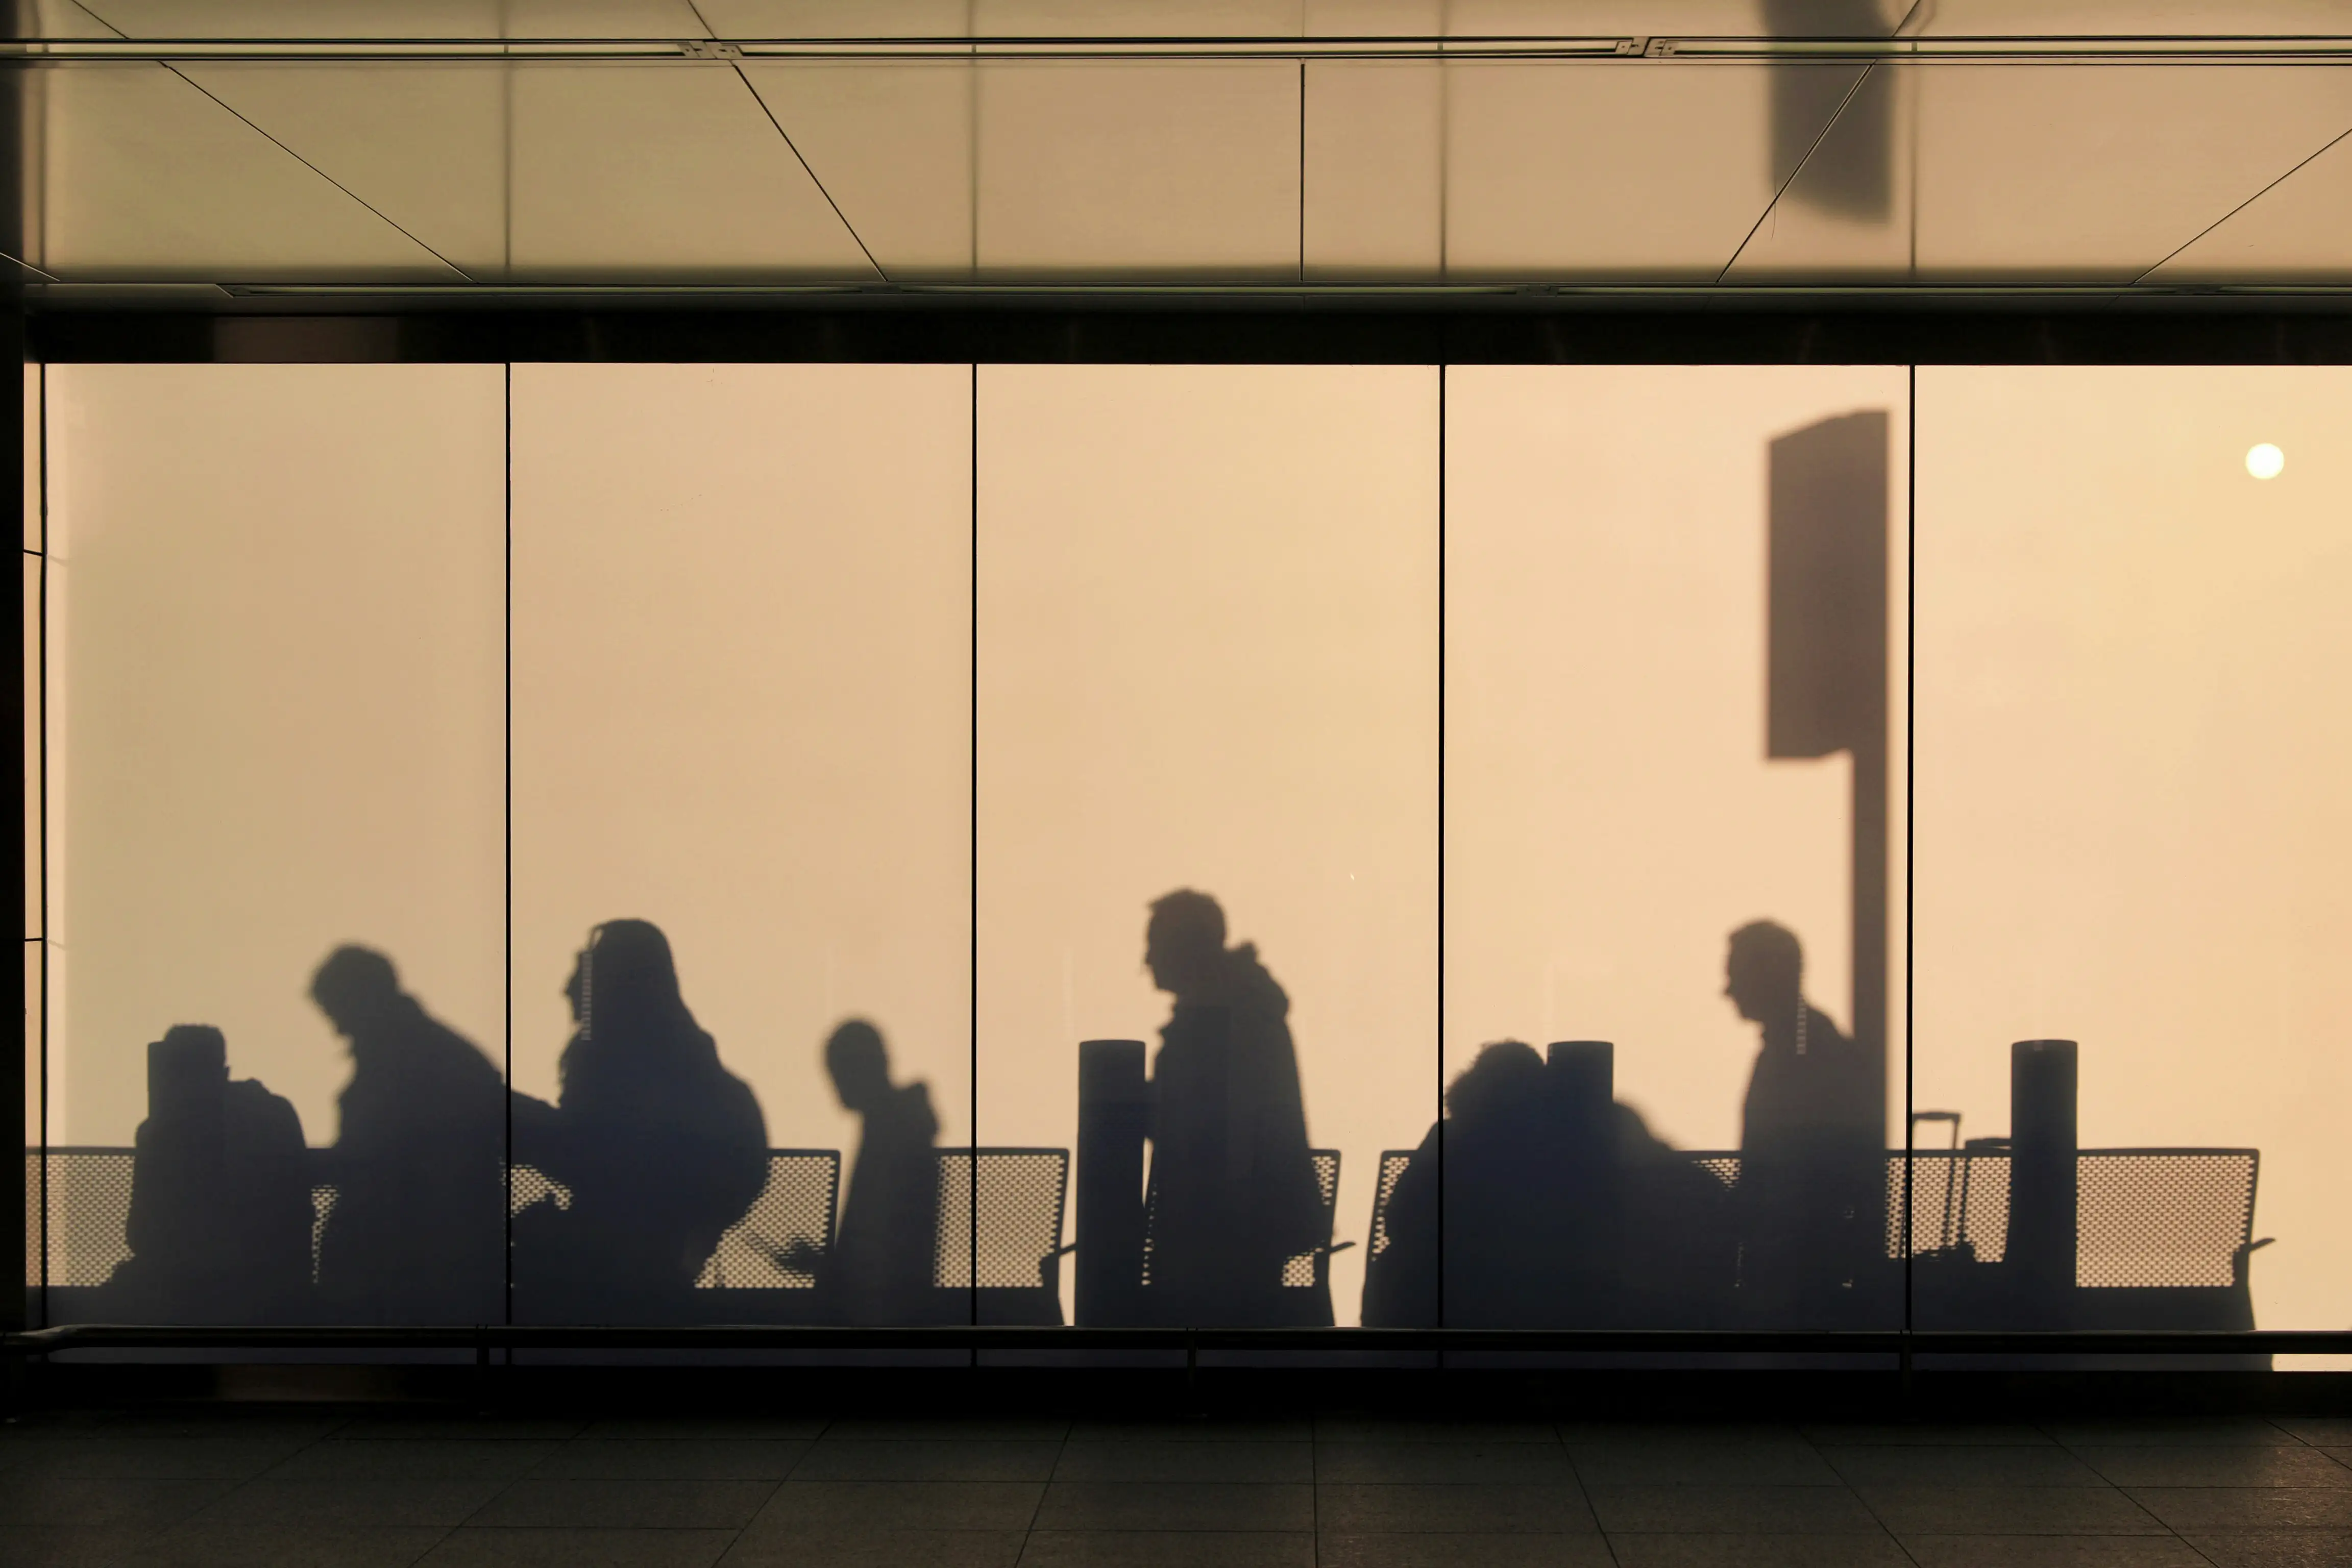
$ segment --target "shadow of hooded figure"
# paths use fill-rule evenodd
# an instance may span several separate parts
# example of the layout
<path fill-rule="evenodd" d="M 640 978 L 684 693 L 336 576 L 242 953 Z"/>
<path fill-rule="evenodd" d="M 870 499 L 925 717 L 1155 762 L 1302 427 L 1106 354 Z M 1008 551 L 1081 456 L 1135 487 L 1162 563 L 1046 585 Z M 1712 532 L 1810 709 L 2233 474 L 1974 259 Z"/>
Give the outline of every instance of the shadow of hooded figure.
<path fill-rule="evenodd" d="M 309 1154 L 297 1111 L 257 1080 L 229 1079 L 224 1035 L 215 1027 L 182 1025 L 148 1047 L 149 1113 L 136 1131 L 132 1188 L 124 1237 L 132 1256 L 116 1267 L 106 1287 L 108 1314 L 136 1321 L 268 1324 L 299 1321 L 310 1315 L 312 1202 Z"/>
<path fill-rule="evenodd" d="M 880 1325 L 914 1323 L 939 1317 L 941 1303 L 933 1280 L 940 1204 L 940 1164 L 935 1147 L 939 1125 L 925 1083 L 892 1084 L 885 1040 L 871 1024 L 854 1019 L 836 1027 L 825 1045 L 825 1062 L 842 1106 L 861 1118 L 861 1131 L 837 1235 L 830 1257 L 818 1262 L 820 1286 L 828 1292 L 827 1313 L 840 1322 Z"/>
<path fill-rule="evenodd" d="M 690 1291 L 725 1232 L 746 1214 L 766 1185 L 769 1163 L 764 1120 L 751 1089 L 721 1065 L 713 1037 L 700 1028 L 685 1003 L 667 939 L 649 921 L 618 919 L 595 928 L 566 987 L 577 1027 L 559 1060 L 560 1095 L 554 1107 L 519 1094 L 512 1099 L 515 1158 L 568 1189 L 568 1204 L 544 1198 L 514 1217 L 516 1291 L 532 1321 L 649 1322 L 683 1321 L 693 1313 Z"/>
<path fill-rule="evenodd" d="M 1362 1321 L 1369 1327 L 1439 1327 L 1443 1269 L 1443 1323 L 1452 1327 L 1536 1326 L 1554 1321 L 1559 1308 L 1551 1294 L 1559 1203 L 1552 1112 L 1542 1057 L 1524 1042 L 1507 1040 L 1488 1044 L 1446 1089 L 1443 1121 L 1433 1125 L 1398 1179 L 1384 1213 L 1385 1244 L 1376 1267 L 1368 1269 Z"/>
<path fill-rule="evenodd" d="M 1180 889 L 1151 905 L 1145 961 L 1156 985 L 1174 999 L 1152 1075 L 1150 1263 L 1154 1317 L 1182 1325 L 1291 1326 L 1331 1321 L 1328 1294 L 1284 1288 L 1283 1272 L 1288 1258 L 1327 1245 L 1327 1222 L 1309 1151 L 1297 1057 L 1287 1023 L 1288 1000 L 1249 943 L 1227 949 L 1225 918 L 1215 900 L 1196 891 Z"/>
<path fill-rule="evenodd" d="M 1796 935 L 1772 921 L 1756 921 L 1731 933 L 1725 991 L 1743 1017 L 1760 1026 L 1761 1043 L 1743 1104 L 1740 1174 L 1737 1193 L 1741 1250 L 1740 1315 L 1756 1326 L 1783 1328 L 1847 1327 L 1868 1315 L 1869 1267 L 1884 1254 L 1885 1118 L 1868 1056 L 1802 995 L 1803 955 Z"/>
<path fill-rule="evenodd" d="M 499 1070 L 478 1047 L 432 1016 L 401 988 L 394 964 L 381 952 L 347 944 L 332 952 L 314 975 L 310 995 L 349 1043 L 354 1070 L 338 1100 L 340 1133 L 324 1163 L 337 1194 L 320 1238 L 318 1281 L 323 1307 L 338 1321 L 396 1323 L 483 1322 L 503 1316 L 506 1186 L 503 1165 L 505 1089 Z"/>

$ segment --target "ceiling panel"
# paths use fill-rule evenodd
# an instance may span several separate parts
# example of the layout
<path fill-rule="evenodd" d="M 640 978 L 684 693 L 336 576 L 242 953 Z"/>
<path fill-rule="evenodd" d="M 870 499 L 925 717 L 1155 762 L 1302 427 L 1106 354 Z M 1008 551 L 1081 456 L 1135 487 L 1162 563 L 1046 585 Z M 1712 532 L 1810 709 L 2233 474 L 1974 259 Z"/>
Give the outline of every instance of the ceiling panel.
<path fill-rule="evenodd" d="M 53 275 L 76 280 L 219 281 L 457 281 L 457 274 L 422 246 L 173 71 L 157 65 L 122 64 L 43 69 L 28 76 L 26 97 L 39 179 L 28 196 L 27 259 Z"/>
<path fill-rule="evenodd" d="M 2138 275 L 2352 124 L 2352 71 L 2320 67 L 1976 65 L 1878 67 L 1854 102 L 1877 111 L 1864 118 L 1842 117 L 1731 270 L 1731 279 L 2124 282 Z M 1824 193 L 1863 161 L 1894 168 L 1895 195 L 1882 216 L 1841 210 Z"/>
<path fill-rule="evenodd" d="M 1307 68 L 1302 230 L 1306 276 L 1310 279 L 1370 282 L 1426 282 L 1438 278 L 1444 253 L 1443 157 L 1445 85 L 1443 68 L 1426 61 L 1314 63 Z"/>
<path fill-rule="evenodd" d="M 2247 281 L 2352 285 L 2352 134 L 2348 134 L 2191 242 L 2147 276 L 2147 282 L 2164 284 L 2210 284 Z"/>
<path fill-rule="evenodd" d="M 1300 0 L 973 0 L 972 31 L 982 37 L 1297 37 L 1300 31 Z"/>
<path fill-rule="evenodd" d="M 780 38 L 908 38 L 963 37 L 971 32 L 971 0 L 697 0 L 697 10 L 718 37 L 735 39 Z"/>
<path fill-rule="evenodd" d="M 206 66 L 192 73 L 243 112 L 481 282 L 589 283 L 631 279 L 685 282 L 870 280 L 877 274 L 740 75 L 724 62 L 663 63 Z"/>
<path fill-rule="evenodd" d="M 154 39 L 237 38 L 247 39 L 693 38 L 708 37 L 689 0 L 81 0 L 89 11 L 129 37 Z"/>
<path fill-rule="evenodd" d="M 2227 37 L 2343 34 L 2348 26 L 2344 0 L 1933 0 L 1914 29 L 1920 36 L 2016 37 L 2151 36 Z"/>
<path fill-rule="evenodd" d="M 1023 62 L 984 65 L 978 79 L 978 254 L 982 275 L 1002 279 L 1169 279 L 1242 280 L 1296 278 L 1298 265 L 1299 68 L 1291 63 Z"/>
<path fill-rule="evenodd" d="M 730 281 L 873 279 L 877 275 L 856 241 L 735 69 L 713 65 L 534 66 L 516 68 L 513 196 L 514 268 L 517 277 L 565 281 L 606 280 L 649 273 L 683 280 Z"/>
<path fill-rule="evenodd" d="M 506 138 L 513 107 L 509 69 L 495 65 L 439 66 L 378 63 L 331 65 L 221 64 L 184 66 L 188 76 L 446 259 L 474 281 L 498 281 L 508 261 Z"/>
<path fill-rule="evenodd" d="M 1729 261 L 1811 138 L 1778 139 L 1769 130 L 1790 100 L 1811 104 L 1823 121 L 1863 69 L 1847 65 L 1691 67 L 1596 63 L 1464 63 L 1446 67 L 1446 278 L 1458 281 L 1482 279 L 1648 281 L 1710 279 Z"/>
<path fill-rule="evenodd" d="M 968 277 L 975 265 L 973 214 L 973 66 L 943 62 L 791 62 L 746 60 L 743 71 L 887 276 L 899 281 Z"/>

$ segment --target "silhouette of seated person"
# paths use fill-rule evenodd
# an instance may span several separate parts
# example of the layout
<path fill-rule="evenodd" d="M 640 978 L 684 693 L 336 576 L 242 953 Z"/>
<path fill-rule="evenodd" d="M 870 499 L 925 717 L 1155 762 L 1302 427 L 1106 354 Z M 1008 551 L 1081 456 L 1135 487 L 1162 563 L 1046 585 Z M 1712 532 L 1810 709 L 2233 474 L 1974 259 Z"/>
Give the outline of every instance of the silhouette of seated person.
<path fill-rule="evenodd" d="M 1152 1075 L 1150 1254 L 1151 1315 L 1179 1325 L 1286 1326 L 1330 1321 L 1328 1294 L 1285 1288 L 1282 1276 L 1288 1258 L 1328 1245 L 1328 1223 L 1311 1159 L 1286 996 L 1248 944 L 1227 949 L 1225 916 L 1213 898 L 1190 889 L 1172 892 L 1150 906 L 1145 962 L 1156 986 L 1174 998 Z"/>
<path fill-rule="evenodd" d="M 939 1318 L 942 1305 L 934 1278 L 940 1206 L 939 1125 L 925 1083 L 892 1084 L 885 1041 L 872 1024 L 854 1019 L 836 1027 L 825 1045 L 825 1062 L 842 1107 L 861 1117 L 861 1131 L 838 1231 L 830 1254 L 820 1258 L 805 1246 L 788 1251 L 787 1263 L 815 1267 L 828 1317 L 860 1324 L 907 1324 Z"/>
<path fill-rule="evenodd" d="M 222 1032 L 207 1026 L 182 1025 L 148 1047 L 149 1113 L 136 1132 L 132 1191 L 124 1236 L 132 1256 L 116 1268 L 107 1286 L 109 1311 L 133 1320 L 170 1322 L 284 1323 L 310 1315 L 313 1207 L 309 1157 L 299 1116 L 290 1103 L 255 1080 L 229 1079 Z"/>
<path fill-rule="evenodd" d="M 1412 1154 L 1382 1213 L 1383 1248 L 1368 1265 L 1362 1321 L 1376 1328 L 1438 1325 L 1470 1327 L 1709 1326 L 1719 1319 L 1731 1283 L 1733 1247 L 1721 1184 L 1654 1134 L 1633 1107 L 1594 1096 L 1565 1056 L 1547 1061 L 1521 1041 L 1488 1044 L 1446 1091 L 1445 1114 Z"/>
<path fill-rule="evenodd" d="M 1853 1322 L 1864 1299 L 1864 1274 L 1884 1248 L 1884 1113 L 1872 1061 L 1802 994 L 1803 957 L 1797 936 L 1772 921 L 1756 921 L 1731 933 L 1725 991 L 1743 1017 L 1760 1026 L 1761 1044 L 1744 1100 L 1738 1203 L 1742 1247 L 1739 1289 L 1742 1316 L 1763 1327 L 1823 1327 Z"/>
<path fill-rule="evenodd" d="M 1560 1227 L 1559 1159 L 1543 1058 L 1525 1042 L 1507 1040 L 1488 1044 L 1447 1089 L 1442 1121 L 1433 1125 L 1394 1185 L 1384 1215 L 1385 1247 L 1367 1279 L 1362 1321 L 1372 1327 L 1433 1327 L 1440 1323 L 1441 1272 L 1444 1323 L 1462 1327 L 1530 1326 L 1554 1322 L 1565 1309 L 1556 1296 L 1556 1253 Z"/>
<path fill-rule="evenodd" d="M 512 1096 L 515 1158 L 568 1189 L 568 1204 L 545 1196 L 513 1219 L 516 1292 L 526 1313 L 536 1321 L 680 1321 L 693 1313 L 691 1291 L 726 1230 L 744 1215 L 766 1185 L 769 1163 L 764 1120 L 751 1089 L 722 1067 L 713 1037 L 699 1027 L 683 998 L 669 944 L 657 927 L 639 920 L 615 920 L 595 929 L 566 987 L 577 1029 L 559 1059 L 560 1095 L 553 1107 L 526 1096 Z"/>
<path fill-rule="evenodd" d="M 432 1016 L 401 987 L 393 963 L 381 952 L 348 944 L 334 951 L 313 976 L 311 996 L 350 1046 L 352 1075 L 339 1097 L 339 1135 L 323 1165 L 337 1192 L 320 1242 L 319 1285 L 323 1309 L 340 1322 L 484 1322 L 501 1317 L 506 1237 L 505 1089 L 499 1068 L 473 1044 Z"/>

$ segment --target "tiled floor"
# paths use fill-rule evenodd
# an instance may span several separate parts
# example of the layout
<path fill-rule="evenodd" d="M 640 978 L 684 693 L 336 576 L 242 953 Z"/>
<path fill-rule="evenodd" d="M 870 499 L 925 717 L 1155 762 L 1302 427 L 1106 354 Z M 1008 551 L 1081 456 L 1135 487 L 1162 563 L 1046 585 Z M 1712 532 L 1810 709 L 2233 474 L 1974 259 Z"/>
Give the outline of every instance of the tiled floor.
<path fill-rule="evenodd" d="M 0 1430 L 0 1563 L 41 1564 L 693 1568 L 717 1563 L 800 1568 L 2316 1568 L 2352 1565 L 2352 1419 L 2130 1421 L 1994 1426 L 1639 1425 L 1322 1417 L 1240 1421 L 649 1419 L 598 1422 L 251 1414 L 226 1408 L 173 1414 L 43 1415 Z"/>

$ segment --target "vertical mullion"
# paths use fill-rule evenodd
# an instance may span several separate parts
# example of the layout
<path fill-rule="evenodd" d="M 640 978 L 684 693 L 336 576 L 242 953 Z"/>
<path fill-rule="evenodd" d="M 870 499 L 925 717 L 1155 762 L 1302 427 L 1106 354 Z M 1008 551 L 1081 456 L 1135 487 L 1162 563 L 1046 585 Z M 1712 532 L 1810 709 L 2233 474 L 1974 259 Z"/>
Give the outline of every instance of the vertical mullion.
<path fill-rule="evenodd" d="M 39 1153 L 37 1166 L 40 1328 L 50 1326 L 50 1223 L 49 1025 L 51 980 L 50 942 L 51 896 L 48 881 L 50 828 L 47 705 L 48 689 L 49 505 L 49 439 L 47 401 L 47 363 L 42 363 L 37 374 L 38 546 L 37 687 L 39 894 L 39 971 L 41 993 L 38 1034 Z"/>
<path fill-rule="evenodd" d="M 502 802 L 503 970 L 503 1070 L 508 1090 L 504 1100 L 505 1123 L 504 1173 L 502 1321 L 510 1325 L 514 1321 L 514 1281 L 512 1238 L 514 1155 L 512 1092 L 514 1022 L 513 1018 L 514 863 L 513 804 L 513 454 L 512 362 L 503 364 L 502 406 L 503 573 L 502 597 L 502 744 L 503 757 Z M 506 1356 L 511 1364 L 511 1347 Z"/>
<path fill-rule="evenodd" d="M 1906 397 L 1905 531 L 1906 643 L 1904 652 L 1905 704 L 1903 716 L 1905 760 L 1904 830 L 1904 1325 L 1906 1345 L 1904 1360 L 1909 1365 L 1908 1338 L 1915 1326 L 1913 1199 L 1915 1163 L 1912 1135 L 1915 1088 L 1914 999 L 1916 980 L 1914 971 L 1916 840 L 1916 440 L 1917 365 L 1906 366 Z"/>
<path fill-rule="evenodd" d="M 968 1140 L 971 1165 L 968 1183 L 968 1275 L 971 1321 L 978 1324 L 977 1280 L 979 1192 L 978 1041 L 979 812 L 978 807 L 979 766 L 977 746 L 980 698 L 978 681 L 980 594 L 978 576 L 979 529 L 979 365 L 975 361 L 969 369 L 969 553 L 970 609 L 968 663 L 968 808 L 969 812 L 968 888 Z M 977 1343 L 971 1352 L 971 1365 L 979 1366 Z"/>
<path fill-rule="evenodd" d="M 1445 1132 L 1444 1113 L 1445 940 L 1446 855 L 1445 851 L 1447 556 L 1446 522 L 1447 367 L 1442 359 L 1437 367 L 1437 620 L 1438 637 L 1436 841 L 1437 862 L 1436 1002 L 1437 1006 L 1435 1107 L 1434 1123 L 1437 1133 L 1437 1256 L 1435 1300 L 1437 1327 L 1444 1327 L 1445 1243 Z M 1443 1349 L 1436 1354 L 1439 1367 L 1444 1366 Z"/>

